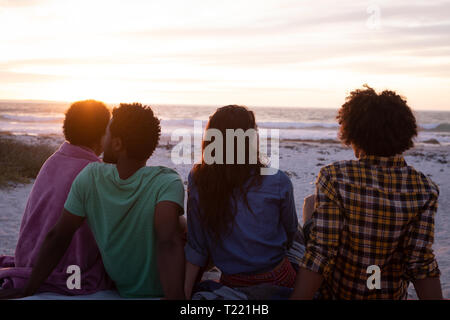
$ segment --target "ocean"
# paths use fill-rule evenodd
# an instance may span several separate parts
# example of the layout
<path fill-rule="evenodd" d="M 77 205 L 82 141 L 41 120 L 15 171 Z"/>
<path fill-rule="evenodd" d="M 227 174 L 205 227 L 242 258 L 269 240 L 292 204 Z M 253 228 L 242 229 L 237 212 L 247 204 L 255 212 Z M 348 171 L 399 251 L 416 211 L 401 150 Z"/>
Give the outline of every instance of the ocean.
<path fill-rule="evenodd" d="M 337 109 L 299 108 L 275 107 L 250 107 L 255 113 L 258 127 L 262 129 L 279 129 L 280 139 L 317 140 L 337 140 L 337 133 L 338 125 L 336 121 Z M 0 131 L 16 134 L 26 134 L 30 135 L 51 134 L 61 135 L 65 109 L 69 108 L 69 103 L 35 102 L 16 101 L 12 102 L 0 102 Z M 218 106 L 191 106 L 169 105 L 151 105 L 157 117 L 161 119 L 162 135 L 170 137 L 175 129 L 185 129 L 193 132 L 194 122 L 201 119 L 204 127 L 209 117 Z M 414 111 L 421 131 L 415 141 L 419 143 L 437 141 L 442 145 L 450 145 L 450 111 Z"/>

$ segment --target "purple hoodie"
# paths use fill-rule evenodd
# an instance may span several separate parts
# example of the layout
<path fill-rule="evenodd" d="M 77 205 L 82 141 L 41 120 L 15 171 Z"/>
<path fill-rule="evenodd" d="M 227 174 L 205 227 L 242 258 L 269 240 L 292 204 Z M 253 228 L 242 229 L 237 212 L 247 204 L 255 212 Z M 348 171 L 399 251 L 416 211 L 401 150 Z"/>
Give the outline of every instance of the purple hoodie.
<path fill-rule="evenodd" d="M 22 220 L 19 237 L 14 257 L 0 256 L 0 285 L 4 288 L 19 288 L 24 287 L 30 275 L 37 258 L 40 247 L 48 233 L 58 220 L 61 214 L 73 181 L 80 171 L 88 164 L 99 160 L 93 151 L 65 142 L 44 164 L 37 177 L 29 197 Z M 99 251 L 92 233 L 85 221 L 82 226 L 77 230 L 67 251 L 57 266 L 47 280 L 40 288 L 39 292 L 52 292 L 69 295 L 91 294 L 98 291 L 112 289 L 112 283 L 105 271 Z M 66 269 L 71 265 L 78 265 L 81 270 L 81 289 L 68 289 L 66 282 L 69 276 Z"/>

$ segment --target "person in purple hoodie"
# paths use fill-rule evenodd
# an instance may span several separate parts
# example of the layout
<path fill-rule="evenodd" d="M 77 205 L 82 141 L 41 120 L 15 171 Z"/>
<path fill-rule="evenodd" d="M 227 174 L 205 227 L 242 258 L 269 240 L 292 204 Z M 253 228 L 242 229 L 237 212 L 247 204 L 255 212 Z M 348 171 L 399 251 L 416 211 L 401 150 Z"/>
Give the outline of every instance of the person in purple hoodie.
<path fill-rule="evenodd" d="M 103 151 L 101 142 L 110 119 L 110 112 L 103 102 L 92 100 L 74 102 L 65 114 L 63 129 L 66 141 L 60 147 L 43 165 L 36 179 L 27 203 L 21 224 L 19 237 L 14 256 L 0 256 L 0 289 L 22 288 L 29 278 L 40 247 L 50 229 L 55 225 L 61 214 L 73 181 L 82 169 L 90 163 L 100 161 L 98 157 Z M 40 288 L 39 292 L 52 292 L 67 295 L 78 295 L 94 293 L 98 291 L 111 289 L 113 285 L 104 268 L 101 256 L 90 228 L 85 222 L 74 236 L 69 248 L 63 258 L 47 280 Z M 74 266 L 78 266 L 81 276 L 80 285 L 75 287 L 67 285 L 68 279 L 73 271 Z"/>

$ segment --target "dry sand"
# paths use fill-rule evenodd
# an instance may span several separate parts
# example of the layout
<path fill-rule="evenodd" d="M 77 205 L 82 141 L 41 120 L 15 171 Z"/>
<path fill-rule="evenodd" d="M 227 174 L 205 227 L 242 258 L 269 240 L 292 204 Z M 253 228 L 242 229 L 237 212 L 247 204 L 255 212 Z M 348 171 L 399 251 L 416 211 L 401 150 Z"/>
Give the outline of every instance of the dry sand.
<path fill-rule="evenodd" d="M 441 280 L 445 297 L 450 298 L 450 172 L 450 146 L 430 145 L 420 145 L 405 154 L 406 161 L 417 169 L 423 172 L 439 185 L 440 189 L 439 207 L 436 219 L 435 240 L 434 249 L 442 273 Z M 302 221 L 301 208 L 304 197 L 314 192 L 314 181 L 319 171 L 322 166 L 338 160 L 354 159 L 353 151 L 335 143 L 324 143 L 297 141 L 281 141 L 280 146 L 280 169 L 284 170 L 291 177 L 294 187 L 297 209 L 300 221 Z M 32 184 L 19 185 L 7 190 L 0 190 L 0 255 L 4 254 L 13 255 L 20 227 L 21 217 L 26 204 L 27 197 L 32 188 Z M 171 146 L 162 143 L 148 162 L 149 165 L 162 165 L 173 168 L 178 171 L 185 182 L 192 165 L 174 165 L 170 158 Z M 415 297 L 414 289 L 410 289 L 410 296 Z"/>

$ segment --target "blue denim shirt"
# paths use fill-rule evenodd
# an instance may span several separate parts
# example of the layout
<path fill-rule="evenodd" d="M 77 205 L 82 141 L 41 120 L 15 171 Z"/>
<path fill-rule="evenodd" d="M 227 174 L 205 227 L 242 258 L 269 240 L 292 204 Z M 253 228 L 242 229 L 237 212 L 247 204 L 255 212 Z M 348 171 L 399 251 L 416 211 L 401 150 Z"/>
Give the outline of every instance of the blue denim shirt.
<path fill-rule="evenodd" d="M 284 257 L 298 227 L 298 220 L 296 212 L 292 183 L 287 175 L 280 171 L 273 175 L 262 176 L 261 185 L 251 187 L 247 195 L 248 203 L 253 212 L 249 210 L 243 200 L 238 200 L 234 226 L 229 234 L 223 237 L 222 245 L 214 245 L 211 238 L 204 228 L 200 220 L 199 197 L 197 189 L 190 172 L 188 179 L 187 220 L 188 226 L 187 243 L 185 247 L 186 258 L 190 263 L 202 267 L 206 266 L 209 256 L 216 266 L 225 274 L 232 274 L 245 273 L 250 274 L 270 271 L 279 264 Z"/>

